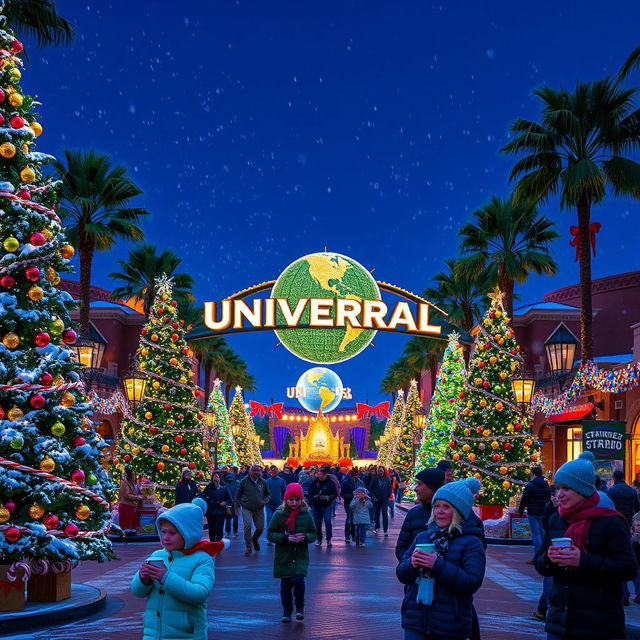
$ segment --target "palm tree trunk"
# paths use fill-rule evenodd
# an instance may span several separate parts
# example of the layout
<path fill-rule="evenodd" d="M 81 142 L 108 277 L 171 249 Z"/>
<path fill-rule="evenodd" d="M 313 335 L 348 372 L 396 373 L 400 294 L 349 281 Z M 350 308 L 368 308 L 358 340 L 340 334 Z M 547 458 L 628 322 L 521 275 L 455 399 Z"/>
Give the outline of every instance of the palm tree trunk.
<path fill-rule="evenodd" d="M 590 236 L 589 230 L 590 222 L 590 202 L 588 197 L 580 197 L 577 207 L 578 215 L 578 238 L 579 244 L 581 315 L 581 359 L 582 363 L 593 359 L 592 329 L 592 312 Z"/>
<path fill-rule="evenodd" d="M 205 366 L 204 371 L 204 406 L 207 407 L 210 394 L 210 386 L 212 370 L 211 366 Z"/>
<path fill-rule="evenodd" d="M 81 335 L 85 334 L 88 330 L 90 317 L 90 298 L 91 278 L 92 262 L 94 251 L 94 247 L 91 242 L 79 241 L 80 267 L 80 331 Z"/>
<path fill-rule="evenodd" d="M 500 289 L 504 294 L 503 302 L 503 306 L 507 315 L 511 320 L 513 317 L 513 299 L 514 283 L 513 279 L 507 277 L 504 272 L 504 266 L 500 265 L 498 272 L 498 285 Z"/>
<path fill-rule="evenodd" d="M 474 325 L 474 321 L 472 311 L 470 305 L 463 305 L 463 328 L 466 332 L 470 332 Z"/>

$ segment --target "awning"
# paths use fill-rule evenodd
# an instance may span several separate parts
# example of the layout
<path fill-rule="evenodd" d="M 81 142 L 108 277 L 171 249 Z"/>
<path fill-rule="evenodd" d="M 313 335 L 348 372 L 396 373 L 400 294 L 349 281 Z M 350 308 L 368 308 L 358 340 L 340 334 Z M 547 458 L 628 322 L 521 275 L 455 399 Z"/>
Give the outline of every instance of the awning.
<path fill-rule="evenodd" d="M 581 419 L 588 415 L 594 408 L 594 404 L 590 402 L 584 404 L 576 405 L 563 412 L 550 417 L 547 423 L 552 423 L 572 421 Z"/>

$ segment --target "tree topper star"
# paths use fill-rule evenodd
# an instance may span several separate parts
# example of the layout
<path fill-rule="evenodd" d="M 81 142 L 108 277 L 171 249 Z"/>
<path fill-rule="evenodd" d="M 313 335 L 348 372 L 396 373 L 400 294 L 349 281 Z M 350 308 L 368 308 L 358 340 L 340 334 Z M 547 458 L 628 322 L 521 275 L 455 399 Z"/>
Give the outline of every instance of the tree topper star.
<path fill-rule="evenodd" d="M 173 286 L 173 278 L 168 276 L 164 273 L 156 279 L 156 289 L 157 293 L 171 295 Z"/>
<path fill-rule="evenodd" d="M 456 332 L 457 331 L 452 331 L 448 336 L 448 346 L 452 348 L 453 348 L 457 347 L 459 343 L 460 333 Z"/>
<path fill-rule="evenodd" d="M 497 286 L 492 292 L 488 294 L 489 299 L 491 300 L 494 305 L 498 306 L 503 307 L 503 299 L 505 295 Z"/>

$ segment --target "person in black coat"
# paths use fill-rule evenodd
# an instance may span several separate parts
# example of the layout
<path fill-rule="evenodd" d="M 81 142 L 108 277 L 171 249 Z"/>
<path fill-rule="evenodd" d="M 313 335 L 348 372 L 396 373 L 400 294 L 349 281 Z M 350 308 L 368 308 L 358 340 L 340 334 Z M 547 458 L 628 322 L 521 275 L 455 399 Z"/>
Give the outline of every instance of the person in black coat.
<path fill-rule="evenodd" d="M 190 469 L 187 468 L 182 471 L 180 480 L 175 487 L 175 505 L 192 502 L 193 498 L 195 498 L 199 491 L 198 487 L 195 481 L 192 480 L 192 473 Z"/>
<path fill-rule="evenodd" d="M 614 484 L 608 489 L 607 494 L 614 504 L 616 509 L 623 515 L 631 527 L 633 516 L 640 511 L 640 502 L 638 498 L 638 494 L 635 489 L 628 485 L 624 480 L 624 472 L 620 470 L 616 470 L 613 474 Z"/>
<path fill-rule="evenodd" d="M 392 481 L 390 476 L 386 475 L 386 470 L 383 466 L 379 466 L 377 470 L 377 474 L 371 481 L 369 489 L 369 493 L 374 506 L 374 535 L 377 535 L 380 528 L 380 517 L 382 514 L 382 524 L 384 536 L 388 536 L 388 515 L 389 499 L 391 495 L 392 487 Z"/>
<path fill-rule="evenodd" d="M 346 516 L 345 519 L 345 543 L 356 542 L 356 537 L 355 526 L 353 523 L 352 513 L 349 507 L 354 498 L 354 490 L 360 487 L 364 487 L 364 483 L 360 480 L 357 468 L 352 468 L 345 476 L 341 484 L 341 490 L 340 494 L 343 501 Z"/>
<path fill-rule="evenodd" d="M 220 476 L 217 472 L 212 475 L 211 481 L 204 490 L 201 496 L 207 503 L 207 510 L 206 515 L 209 526 L 209 536 L 211 541 L 220 541 L 223 537 L 224 524 L 227 514 L 227 507 L 231 510 L 232 502 L 232 498 L 228 488 L 221 484 Z"/>
<path fill-rule="evenodd" d="M 611 640 L 625 637 L 625 625 L 623 605 L 623 584 L 636 577 L 638 568 L 632 548 L 627 524 L 623 516 L 616 510 L 599 506 L 600 500 L 595 485 L 594 455 L 584 451 L 577 459 L 564 464 L 557 470 L 554 481 L 558 488 L 558 513 L 551 515 L 542 548 L 536 556 L 535 565 L 540 575 L 553 577 L 553 583 L 545 626 L 548 640 L 585 639 Z M 562 546 L 551 542 L 558 538 L 571 538 L 571 546 Z"/>
<path fill-rule="evenodd" d="M 325 525 L 326 541 L 327 546 L 332 546 L 331 540 L 332 536 L 332 506 L 338 496 L 336 484 L 329 475 L 330 469 L 329 465 L 323 465 L 318 471 L 316 477 L 311 484 L 309 490 L 309 500 L 312 506 L 312 511 L 318 535 L 315 545 L 320 546 L 322 542 L 322 521 Z"/>
<path fill-rule="evenodd" d="M 406 585 L 401 614 L 405 640 L 466 639 L 472 634 L 473 620 L 473 595 L 482 585 L 486 562 L 485 551 L 482 540 L 482 529 L 475 519 L 470 519 L 475 494 L 480 490 L 480 484 L 474 477 L 443 485 L 433 497 L 433 511 L 427 530 L 418 534 L 398 565 L 396 571 L 398 579 Z M 433 543 L 435 552 L 420 550 L 417 545 Z"/>
<path fill-rule="evenodd" d="M 531 479 L 526 485 L 519 506 L 519 511 L 520 517 L 523 517 L 526 508 L 531 533 L 534 555 L 538 552 L 541 546 L 543 533 L 542 524 L 542 520 L 545 509 L 550 500 L 551 490 L 546 480 L 542 474 L 542 469 L 538 467 L 531 468 Z M 533 564 L 533 559 L 528 562 Z"/>

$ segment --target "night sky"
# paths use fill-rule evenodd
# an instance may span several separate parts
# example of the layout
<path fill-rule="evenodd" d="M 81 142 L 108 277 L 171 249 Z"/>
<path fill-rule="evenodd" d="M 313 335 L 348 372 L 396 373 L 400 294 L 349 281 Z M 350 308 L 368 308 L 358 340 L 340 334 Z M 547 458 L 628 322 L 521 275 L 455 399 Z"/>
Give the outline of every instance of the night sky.
<path fill-rule="evenodd" d="M 375 271 L 374 277 L 420 293 L 458 248 L 457 229 L 492 195 L 508 195 L 507 174 L 515 159 L 498 153 L 516 116 L 537 119 L 540 107 L 530 91 L 541 84 L 571 88 L 577 79 L 591 80 L 616 71 L 639 40 L 640 5 L 636 2 L 607 3 L 591 0 L 528 3 L 388 1 L 254 2 L 87 1 L 58 0 L 59 12 L 77 25 L 77 36 L 70 48 L 33 49 L 23 77 L 23 88 L 40 99 L 44 132 L 37 149 L 61 156 L 63 148 L 98 149 L 126 166 L 145 193 L 138 201 L 154 214 L 144 225 L 147 240 L 182 256 L 183 270 L 193 274 L 198 301 L 217 300 L 260 281 L 274 279 L 294 259 L 324 249 L 344 253 Z M 639 268 L 640 202 L 609 198 L 591 216 L 603 224 L 593 268 L 594 278 Z M 274 333 L 231 337 L 228 342 L 246 359 L 259 384 L 255 400 L 285 400 L 285 391 L 310 365 L 278 346 Z M 332 367 L 359 400 L 379 401 L 378 386 L 388 364 L 401 352 L 405 338 L 384 332 L 375 338 L 376 345 L 346 363 Z M 561 269 L 557 278 L 534 278 L 518 289 L 525 304 L 541 300 L 543 293 L 579 280 L 568 231 L 576 212 L 562 211 L 551 201 L 543 211 L 557 222 L 561 237 L 553 248 Z M 95 259 L 93 283 L 111 289 L 115 259 L 127 257 L 128 246 L 121 242 L 115 251 Z M 640 85 L 640 72 L 630 79 Z"/>

